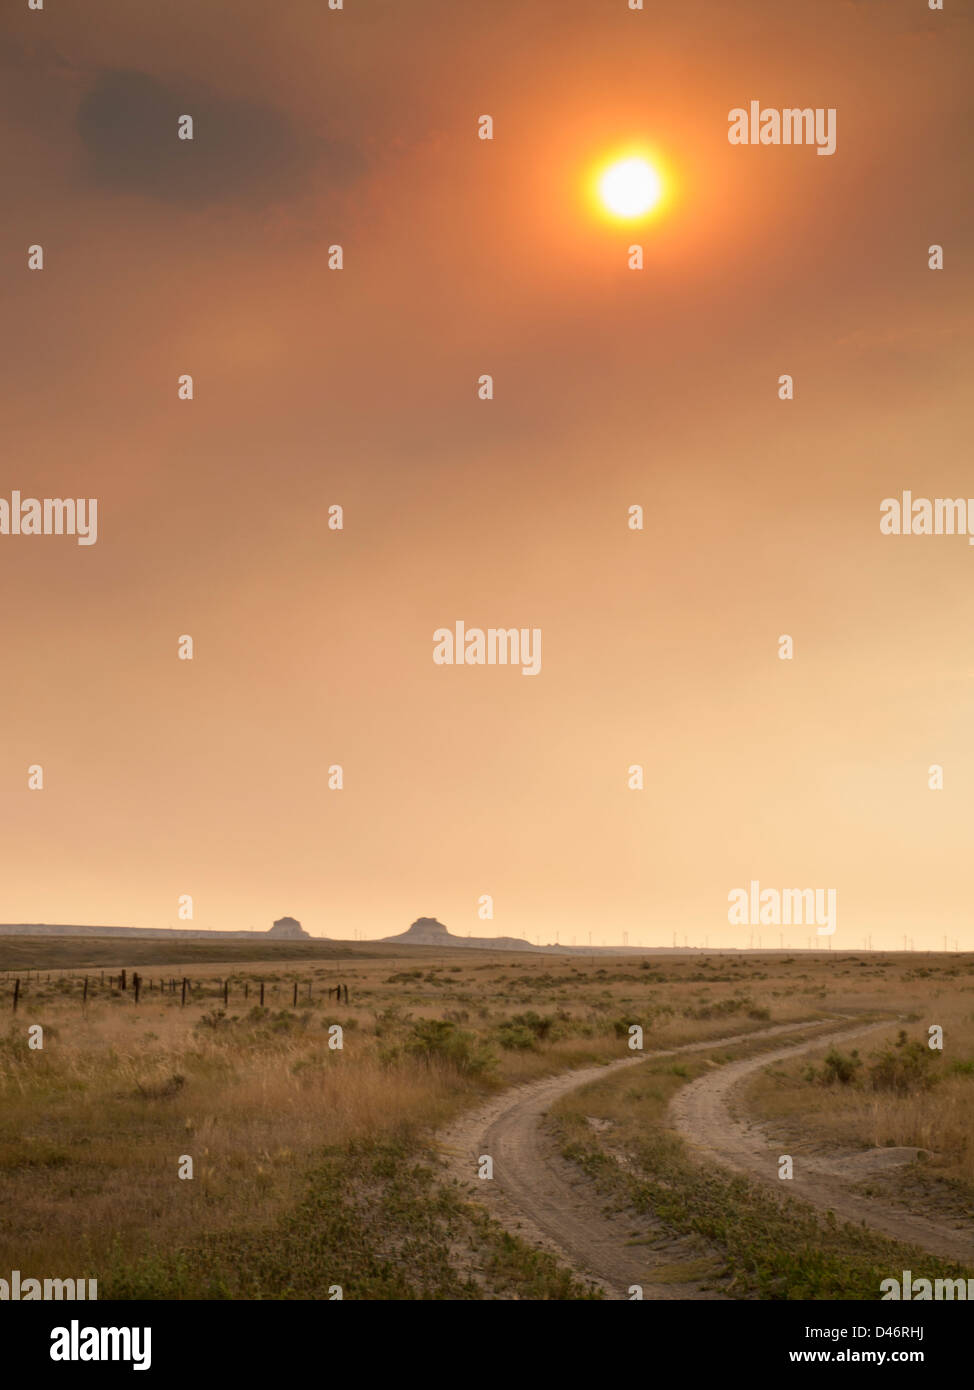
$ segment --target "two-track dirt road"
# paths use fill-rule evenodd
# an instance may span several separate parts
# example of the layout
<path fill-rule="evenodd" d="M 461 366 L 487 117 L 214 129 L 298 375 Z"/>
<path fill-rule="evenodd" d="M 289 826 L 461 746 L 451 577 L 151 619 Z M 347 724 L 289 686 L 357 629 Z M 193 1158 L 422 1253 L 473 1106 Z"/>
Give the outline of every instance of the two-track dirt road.
<path fill-rule="evenodd" d="M 648 1058 L 642 1053 L 607 1064 L 586 1067 L 514 1088 L 461 1118 L 439 1136 L 448 1171 L 465 1190 L 485 1204 L 493 1216 L 511 1232 L 554 1254 L 577 1274 L 595 1284 L 609 1297 L 627 1299 L 630 1286 L 650 1280 L 651 1263 L 646 1249 L 626 1243 L 642 1235 L 624 1215 L 605 1213 L 588 1179 L 560 1154 L 544 1133 L 541 1121 L 553 1102 L 577 1087 L 603 1079 L 613 1071 L 637 1065 Z M 720 1038 L 655 1052 L 650 1056 L 661 1057 L 704 1051 L 741 1042 L 741 1036 Z M 646 1286 L 644 1297 L 680 1299 L 701 1296 L 678 1284 Z M 766 1038 L 796 1031 L 796 1025 L 785 1024 L 747 1035 L 747 1039 Z M 479 1156 L 488 1154 L 493 1160 L 493 1179 L 477 1178 Z M 804 1030 L 828 1026 L 805 1023 Z"/>
<path fill-rule="evenodd" d="M 714 1298 L 696 1291 L 697 1285 L 653 1282 L 653 1267 L 661 1262 L 658 1242 L 651 1257 L 646 1241 L 646 1218 L 640 1218 L 639 1230 L 625 1213 L 607 1212 L 589 1180 L 559 1153 L 541 1123 L 552 1103 L 572 1090 L 649 1059 L 687 1054 L 798 1032 L 812 1035 L 791 1046 L 725 1065 L 680 1090 L 670 1110 L 674 1126 L 696 1149 L 701 1158 L 721 1163 L 782 1188 L 776 1161 L 782 1150 L 756 1125 L 733 1118 L 726 1103 L 731 1090 L 753 1072 L 770 1063 L 814 1049 L 833 1036 L 853 1037 L 881 1025 L 850 1028 L 850 1021 L 832 1019 L 816 1023 L 784 1024 L 749 1034 L 707 1040 L 573 1071 L 514 1088 L 456 1122 L 439 1137 L 449 1174 L 511 1232 L 552 1253 L 612 1299 L 629 1299 L 631 1285 L 641 1285 L 644 1299 Z M 971 1236 L 892 1208 L 878 1207 L 840 1191 L 841 1177 L 822 1163 L 800 1162 L 788 1191 L 808 1202 L 934 1252 L 969 1259 L 974 1255 Z M 480 1155 L 493 1159 L 493 1179 L 477 1177 Z M 672 1259 L 687 1258 L 678 1240 L 672 1244 Z"/>
<path fill-rule="evenodd" d="M 832 1211 L 837 1219 L 863 1225 L 899 1241 L 916 1245 L 931 1253 L 970 1264 L 974 1269 L 974 1230 L 969 1223 L 963 1226 L 913 1213 L 851 1191 L 848 1184 L 868 1176 L 870 1162 L 877 1171 L 891 1160 L 908 1161 L 916 1155 L 916 1150 L 877 1150 L 853 1156 L 795 1157 L 793 1179 L 781 1180 L 778 1176 L 778 1158 L 788 1150 L 773 1139 L 769 1126 L 731 1114 L 729 1101 L 732 1090 L 763 1067 L 821 1046 L 822 1037 L 805 1043 L 733 1062 L 681 1089 L 670 1104 L 670 1117 L 674 1127 L 692 1147 L 698 1159 L 710 1160 L 757 1179 L 821 1209 Z M 844 1042 L 887 1025 L 876 1023 L 840 1032 Z"/>

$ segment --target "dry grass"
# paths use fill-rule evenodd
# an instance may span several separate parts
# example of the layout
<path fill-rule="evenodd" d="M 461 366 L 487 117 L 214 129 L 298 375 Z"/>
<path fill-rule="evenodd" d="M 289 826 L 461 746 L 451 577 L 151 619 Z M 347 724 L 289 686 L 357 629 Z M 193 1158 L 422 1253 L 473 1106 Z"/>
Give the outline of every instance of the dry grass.
<path fill-rule="evenodd" d="M 67 1020 L 53 1008 L 29 1013 L 48 1033 L 43 1052 L 29 1052 L 13 1032 L 0 1051 L 0 1092 L 3 1098 L 0 1167 L 8 1200 L 2 1221 L 3 1247 L 15 1236 L 18 1256 L 50 1268 L 73 1267 L 81 1233 L 95 1257 L 111 1244 L 141 1244 L 147 1231 L 170 1238 L 202 1229 L 217 1230 L 270 1221 L 299 1191 L 303 1161 L 316 1148 L 400 1133 L 410 1124 L 434 1125 L 448 1114 L 457 1079 L 446 1069 L 381 1063 L 374 1045 L 331 1051 L 323 1018 L 290 1016 L 279 1033 L 250 1024 L 215 1032 L 199 1022 L 208 1009 L 158 1005 L 123 1013 L 109 1005 L 94 1005 L 85 1019 Z M 183 1154 L 194 1159 L 193 1181 L 180 1180 L 176 1174 Z"/>
<path fill-rule="evenodd" d="M 918 968 L 902 960 L 885 974 L 884 1008 L 897 1011 L 897 1020 L 866 1039 L 857 1050 L 859 1065 L 848 1083 L 825 1076 L 827 1046 L 795 1062 L 767 1068 L 742 1093 L 742 1105 L 775 1124 L 777 1132 L 792 1140 L 796 1150 L 850 1150 L 899 1146 L 924 1149 L 926 1175 L 944 1178 L 967 1189 L 966 1201 L 974 1201 L 974 969 L 969 960 L 953 959 L 945 962 L 929 961 Z M 901 1089 L 890 1089 L 876 1067 L 882 1053 L 900 1057 L 914 1043 L 924 1055 L 918 1075 L 904 1077 Z M 943 1028 L 943 1051 L 929 1048 L 929 1025 Z"/>
<path fill-rule="evenodd" d="M 202 1233 L 266 1230 L 295 1203 L 317 1154 L 361 1141 L 402 1140 L 431 1131 L 488 1091 L 578 1064 L 627 1055 L 628 1023 L 644 1026 L 646 1050 L 758 1031 L 768 1025 L 838 1012 L 916 1012 L 946 1026 L 951 1057 L 974 1053 L 970 1015 L 974 965 L 963 961 L 935 995 L 927 979 L 903 979 L 918 962 L 899 957 L 887 965 L 840 956 L 578 958 L 374 948 L 343 958 L 220 963 L 231 979 L 229 1020 L 222 1016 L 222 976 L 209 964 L 166 966 L 159 947 L 139 965 L 146 978 L 191 977 L 198 987 L 184 1009 L 177 994 L 143 990 L 141 1002 L 102 985 L 95 970 L 92 997 L 83 1010 L 77 969 L 30 981 L 15 1017 L 10 1012 L 10 980 L 0 985 L 0 1174 L 5 1195 L 0 1215 L 0 1268 L 97 1272 L 112 1251 L 126 1255 L 183 1244 Z M 872 1142 L 920 1143 L 945 1153 L 968 1174 L 974 1077 L 959 1074 L 928 1094 L 881 1113 L 876 1096 L 844 1097 L 841 1115 L 824 1093 L 806 1088 L 831 1136 L 861 1131 Z M 447 1045 L 429 1057 L 416 1047 L 418 1029 L 436 1020 L 446 1024 Z M 26 1029 L 37 1022 L 46 1027 L 43 1051 L 29 1050 Z M 350 988 L 350 1007 L 324 997 L 339 980 Z M 345 1028 L 343 1050 L 329 1049 L 329 1024 Z M 253 1014 L 260 979 L 267 981 L 266 1014 Z M 192 1182 L 176 1176 L 182 1154 L 196 1166 Z M 293 1007 L 293 980 L 299 980 L 299 1002 Z"/>

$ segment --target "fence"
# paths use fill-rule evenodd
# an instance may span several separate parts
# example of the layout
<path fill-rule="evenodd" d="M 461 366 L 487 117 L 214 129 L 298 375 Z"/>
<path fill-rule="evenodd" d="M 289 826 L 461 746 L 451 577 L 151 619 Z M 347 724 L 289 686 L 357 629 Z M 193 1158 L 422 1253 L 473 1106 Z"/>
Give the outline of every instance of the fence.
<path fill-rule="evenodd" d="M 100 972 L 97 978 L 93 975 L 76 976 L 56 973 L 55 982 L 62 985 L 65 980 L 78 991 L 82 1008 L 92 999 L 130 993 L 134 1003 L 138 1005 L 143 993 L 174 994 L 180 992 L 180 1006 L 214 997 L 222 999 L 224 1008 L 229 1007 L 232 986 L 245 1001 L 249 1000 L 250 979 L 235 980 L 225 977 L 213 989 L 211 981 L 192 980 L 187 977 L 144 978 L 138 971 L 121 969 L 117 975 Z M 21 1001 L 30 994 L 30 985 L 41 984 L 41 973 L 27 970 L 14 978 L 11 999 L 12 1012 L 16 1012 Z M 314 983 L 310 978 L 302 983 L 295 978 L 292 989 L 292 1008 L 298 1005 L 299 995 L 310 1004 L 314 1002 L 313 994 Z M 322 991 L 322 996 L 349 1004 L 348 985 L 337 984 Z M 265 1007 L 266 981 L 259 980 L 259 1006 Z M 270 987 L 274 998 L 279 998 L 282 982 L 276 980 Z M 43 978 L 44 983 L 50 983 L 51 975 L 48 971 Z M 5 972 L 6 981 L 10 983 L 10 972 Z"/>

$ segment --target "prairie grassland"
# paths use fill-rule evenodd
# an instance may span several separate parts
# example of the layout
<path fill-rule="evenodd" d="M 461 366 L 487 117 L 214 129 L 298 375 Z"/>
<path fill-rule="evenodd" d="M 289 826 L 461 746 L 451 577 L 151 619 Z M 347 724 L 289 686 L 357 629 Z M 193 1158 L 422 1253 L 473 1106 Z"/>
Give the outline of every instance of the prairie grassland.
<path fill-rule="evenodd" d="M 796 1152 L 850 1152 L 870 1148 L 902 1146 L 922 1150 L 922 1159 L 904 1172 L 869 1179 L 875 1190 L 897 1188 L 905 1198 L 938 1192 L 943 1202 L 952 1199 L 958 1210 L 974 1216 L 974 964 L 967 958 L 926 958 L 921 964 L 905 963 L 889 976 L 890 1002 L 899 1016 L 860 1047 L 826 1046 L 791 1063 L 780 1063 L 759 1074 L 741 1094 L 746 1109 L 775 1124 L 775 1132 L 793 1143 Z M 930 1047 L 932 1026 L 942 1028 L 942 1048 Z"/>
<path fill-rule="evenodd" d="M 352 951 L 241 962 L 230 945 L 212 947 L 216 960 L 167 965 L 167 943 L 139 943 L 142 999 L 100 983 L 101 970 L 132 963 L 120 941 L 97 964 L 68 941 L 69 969 L 59 970 L 57 942 L 41 941 L 32 960 L 51 976 L 30 977 L 15 1016 L 11 1011 L 12 976 L 0 983 L 0 1268 L 99 1278 L 101 1297 L 326 1297 L 333 1284 L 358 1297 L 585 1297 L 585 1291 L 549 1261 L 515 1242 L 439 1186 L 430 1138 L 438 1126 L 492 1090 L 580 1064 L 628 1055 L 628 1027 L 642 1025 L 648 1050 L 839 1013 L 897 1015 L 929 1008 L 927 980 L 904 981 L 904 958 L 797 956 L 556 957 L 367 946 Z M 185 975 L 195 983 L 188 1002 L 147 983 Z M 950 999 L 974 988 L 973 966 L 960 964 L 950 980 Z M 350 989 L 348 1006 L 324 993 L 340 981 Z M 82 1008 L 79 977 L 88 964 L 92 993 Z M 28 1047 L 28 1028 L 44 1027 L 43 1050 Z M 183 1155 L 193 1158 L 193 1180 L 177 1177 Z M 13 964 L 22 976 L 27 960 L 5 956 L 0 942 L 0 966 Z M 336 1023 L 343 1029 L 341 1050 L 330 1046 Z M 265 982 L 265 1009 L 256 1004 L 260 980 Z"/>
<path fill-rule="evenodd" d="M 974 1215 L 974 1185 L 970 1167 L 974 1120 L 974 961 L 969 957 L 893 957 L 821 959 L 813 975 L 824 983 L 824 1000 L 836 1013 L 893 1018 L 858 1050 L 828 1044 L 789 1063 L 772 1063 L 738 1093 L 738 1108 L 768 1121 L 788 1151 L 841 1154 L 896 1144 L 930 1149 L 927 1159 L 873 1175 L 859 1186 L 863 1194 L 898 1199 L 912 1210 L 938 1212 L 960 1220 Z M 649 1060 L 635 1073 L 617 1074 L 572 1093 L 555 1105 L 551 1123 L 565 1154 L 595 1180 L 606 1196 L 651 1220 L 657 1238 L 680 1237 L 691 1249 L 666 1275 L 675 1282 L 697 1278 L 733 1297 L 842 1299 L 877 1298 L 880 1280 L 901 1266 L 905 1248 L 867 1230 L 843 1226 L 740 1176 L 697 1164 L 666 1124 L 667 1105 L 680 1087 L 721 1062 L 778 1046 L 755 1039 L 707 1054 Z M 933 1277 L 956 1277 L 969 1273 L 922 1252 L 912 1250 L 913 1268 L 931 1269 Z M 944 1028 L 943 1053 L 927 1047 L 932 1023 Z"/>

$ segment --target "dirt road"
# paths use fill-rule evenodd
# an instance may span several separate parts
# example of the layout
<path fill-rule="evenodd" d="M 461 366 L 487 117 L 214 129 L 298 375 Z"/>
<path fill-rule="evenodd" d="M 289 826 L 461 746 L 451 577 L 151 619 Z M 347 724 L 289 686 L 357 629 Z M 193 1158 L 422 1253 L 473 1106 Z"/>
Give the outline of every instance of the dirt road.
<path fill-rule="evenodd" d="M 756 1178 L 824 1210 L 832 1210 L 838 1219 L 860 1224 L 898 1240 L 920 1246 L 927 1251 L 974 1266 L 974 1233 L 969 1222 L 965 1227 L 915 1213 L 852 1192 L 849 1184 L 890 1166 L 911 1161 L 918 1151 L 881 1149 L 847 1155 L 816 1157 L 794 1156 L 794 1178 L 782 1181 L 778 1176 L 778 1156 L 790 1152 L 782 1141 L 773 1139 L 772 1127 L 732 1115 L 729 1100 L 734 1088 L 767 1064 L 795 1057 L 822 1045 L 822 1036 L 813 1040 L 725 1065 L 685 1086 L 672 1100 L 669 1115 L 674 1128 L 691 1144 L 696 1155 Z M 836 1034 L 846 1041 L 887 1025 L 880 1023 L 852 1029 L 847 1025 Z"/>
<path fill-rule="evenodd" d="M 648 1060 L 641 1052 L 609 1064 L 578 1069 L 510 1090 L 441 1133 L 440 1142 L 449 1172 L 511 1232 L 554 1254 L 580 1277 L 598 1286 L 608 1298 L 629 1299 L 631 1285 L 642 1285 L 644 1299 L 714 1298 L 697 1292 L 697 1285 L 652 1283 L 652 1271 L 665 1256 L 676 1262 L 687 1258 L 687 1247 L 676 1239 L 667 1247 L 655 1239 L 651 1253 L 647 1241 L 652 1223 L 641 1217 L 635 1226 L 632 1216 L 604 1211 L 590 1182 L 575 1165 L 562 1158 L 543 1132 L 541 1121 L 554 1101 L 578 1087 L 605 1078 L 609 1073 Z M 833 1020 L 820 1023 L 784 1024 L 749 1034 L 708 1040 L 648 1054 L 655 1058 L 694 1053 L 789 1033 L 835 1027 Z M 492 1157 L 494 1175 L 491 1180 L 477 1178 L 479 1155 Z"/>

